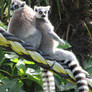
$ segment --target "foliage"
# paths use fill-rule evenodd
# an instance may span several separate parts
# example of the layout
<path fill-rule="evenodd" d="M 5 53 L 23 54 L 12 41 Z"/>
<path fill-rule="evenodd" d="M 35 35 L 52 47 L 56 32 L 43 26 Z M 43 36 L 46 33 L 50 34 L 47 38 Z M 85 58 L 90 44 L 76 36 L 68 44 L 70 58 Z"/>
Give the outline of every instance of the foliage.
<path fill-rule="evenodd" d="M 42 82 L 40 70 L 39 66 L 35 65 L 36 64 L 31 61 L 27 61 L 22 58 L 18 57 L 15 53 L 9 52 L 4 51 L 1 47 L 0 49 L 0 92 L 31 92 L 42 92 Z M 92 1 L 90 0 L 25 0 L 27 3 L 33 7 L 35 5 L 51 5 L 52 7 L 52 13 L 50 17 L 50 18 L 52 22 L 55 27 L 57 33 L 57 29 L 61 34 L 61 27 L 58 26 L 61 26 L 63 22 L 64 23 L 66 23 L 62 25 L 65 27 L 64 30 L 65 34 L 66 34 L 65 40 L 67 40 L 65 47 L 59 46 L 59 48 L 63 48 L 66 49 L 71 47 L 72 46 L 68 43 L 69 37 L 69 31 L 72 31 L 69 29 L 75 30 L 74 32 L 76 33 L 76 28 L 78 31 L 79 26 L 78 26 L 80 22 L 86 30 L 86 32 L 90 38 L 92 38 L 92 34 L 91 29 L 90 29 L 88 24 L 86 24 L 90 21 L 92 21 Z M 7 29 L 8 22 L 10 18 L 11 15 L 10 10 L 10 4 L 11 0 L 0 0 L 0 26 L 4 27 L 3 28 Z M 60 91 L 69 91 L 70 89 L 70 92 L 76 90 L 76 85 L 73 85 L 69 83 L 65 80 L 61 78 L 57 75 L 55 75 L 57 90 L 57 92 Z M 83 63 L 84 67 L 91 75 L 92 77 L 91 69 L 92 71 L 92 49 L 90 54 L 89 52 L 85 55 L 90 58 L 83 60 L 85 61 L 87 61 Z M 85 29 L 82 29 L 82 33 L 84 30 Z M 68 31 L 65 32 L 65 29 L 66 30 Z M 87 48 L 89 48 L 88 46 Z M 73 36 L 73 33 L 72 34 Z"/>
<path fill-rule="evenodd" d="M 40 92 L 37 90 L 41 90 L 42 88 L 41 89 L 42 83 L 40 73 L 39 67 L 34 63 L 31 61 L 27 61 L 23 59 L 18 59 L 18 56 L 15 54 L 11 52 L 5 53 L 1 48 L 0 51 L 0 56 L 3 58 L 0 58 L 1 59 L 0 62 L 0 90 L 4 90 L 2 92 L 6 92 L 5 90 L 9 90 L 7 92 L 13 92 L 12 90 L 14 90 L 14 92 L 24 92 L 24 90 L 28 90 L 24 88 L 26 87 L 22 87 L 25 85 L 30 88 L 27 89 L 29 90 L 36 90 L 36 92 Z M 35 85 L 34 89 L 33 88 L 33 86 L 32 88 L 33 84 Z M 11 84 L 13 85 L 10 85 Z"/>
<path fill-rule="evenodd" d="M 3 77 L 3 78 L 0 79 L 0 91 L 3 92 L 24 92 L 21 88 L 23 85 L 22 81 L 20 80 L 15 79 L 11 79 Z M 11 84 L 12 84 L 12 85 L 11 86 Z"/>
<path fill-rule="evenodd" d="M 0 0 L 0 20 L 4 22 L 6 25 L 8 22 L 8 20 L 10 16 L 10 6 L 11 0 Z"/>
<path fill-rule="evenodd" d="M 25 60 L 16 55 L 15 53 L 11 52 L 6 52 L 4 49 L 0 48 L 0 92 L 13 92 L 14 89 L 14 92 L 24 92 L 26 90 L 27 92 L 31 92 L 29 91 L 33 90 L 33 92 L 42 92 L 39 90 L 42 90 L 42 83 L 40 70 L 39 66 L 35 65 L 35 63 L 34 62 Z"/>

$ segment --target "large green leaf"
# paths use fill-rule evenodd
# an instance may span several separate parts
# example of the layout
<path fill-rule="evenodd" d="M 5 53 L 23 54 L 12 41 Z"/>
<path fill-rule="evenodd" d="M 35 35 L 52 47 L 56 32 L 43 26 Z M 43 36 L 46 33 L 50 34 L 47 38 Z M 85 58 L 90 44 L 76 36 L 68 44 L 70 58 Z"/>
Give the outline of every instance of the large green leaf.
<path fill-rule="evenodd" d="M 23 85 L 23 83 L 16 79 L 13 79 L 4 78 L 0 79 L 0 92 L 23 92 L 25 91 L 21 88 Z"/>

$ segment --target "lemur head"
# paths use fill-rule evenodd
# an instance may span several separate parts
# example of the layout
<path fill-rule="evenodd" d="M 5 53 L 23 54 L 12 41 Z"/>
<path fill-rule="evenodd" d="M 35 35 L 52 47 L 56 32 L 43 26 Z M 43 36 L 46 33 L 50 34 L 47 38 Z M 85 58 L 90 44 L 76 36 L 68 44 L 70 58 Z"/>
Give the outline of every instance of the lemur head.
<path fill-rule="evenodd" d="M 48 13 L 50 9 L 50 6 L 34 6 L 34 10 L 36 13 L 36 17 L 39 18 L 44 18 L 42 19 L 48 18 Z"/>
<path fill-rule="evenodd" d="M 22 9 L 25 5 L 26 3 L 20 0 L 12 0 L 11 5 L 11 10 Z"/>

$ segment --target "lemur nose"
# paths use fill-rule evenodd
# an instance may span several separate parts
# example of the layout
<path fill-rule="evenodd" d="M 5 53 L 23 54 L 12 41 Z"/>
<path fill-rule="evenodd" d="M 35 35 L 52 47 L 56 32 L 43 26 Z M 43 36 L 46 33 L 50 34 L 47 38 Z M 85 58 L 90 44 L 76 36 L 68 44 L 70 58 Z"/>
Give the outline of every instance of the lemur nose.
<path fill-rule="evenodd" d="M 42 17 L 45 17 L 45 15 L 42 15 Z"/>

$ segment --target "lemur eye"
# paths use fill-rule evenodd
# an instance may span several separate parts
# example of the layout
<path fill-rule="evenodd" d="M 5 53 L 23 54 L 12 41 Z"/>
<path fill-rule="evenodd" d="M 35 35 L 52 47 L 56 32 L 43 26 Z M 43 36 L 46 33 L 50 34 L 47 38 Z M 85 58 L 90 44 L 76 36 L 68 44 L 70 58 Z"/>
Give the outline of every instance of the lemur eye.
<path fill-rule="evenodd" d="M 44 12 L 40 11 L 39 10 L 39 14 L 42 14 Z"/>
<path fill-rule="evenodd" d="M 37 12 L 37 9 L 34 10 Z"/>
<path fill-rule="evenodd" d="M 15 5 L 16 10 L 18 8 L 20 7 L 17 5 Z"/>

